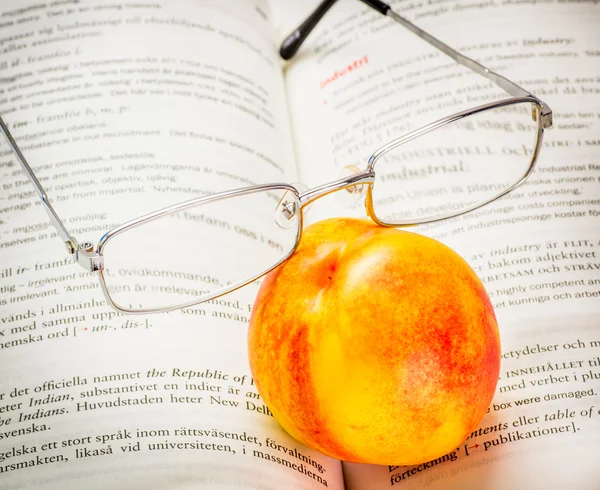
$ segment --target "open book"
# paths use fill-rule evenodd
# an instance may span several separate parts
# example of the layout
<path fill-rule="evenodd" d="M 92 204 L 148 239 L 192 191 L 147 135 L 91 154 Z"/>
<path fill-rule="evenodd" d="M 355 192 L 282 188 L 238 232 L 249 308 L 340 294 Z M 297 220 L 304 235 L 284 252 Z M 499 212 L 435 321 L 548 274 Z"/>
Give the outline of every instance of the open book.
<path fill-rule="evenodd" d="M 473 266 L 486 286 L 497 313 L 503 345 L 503 363 L 496 397 L 480 427 L 455 452 L 415 467 L 377 466 L 341 463 L 297 443 L 278 426 L 253 385 L 246 357 L 246 328 L 257 286 L 256 282 L 217 300 L 167 314 L 132 316 L 118 314 L 107 305 L 95 278 L 67 257 L 33 189 L 4 141 L 0 150 L 0 489 L 208 488 L 289 489 L 479 488 L 597 488 L 600 475 L 596 457 L 600 448 L 600 139 L 599 10 L 594 3 L 444 2 L 393 2 L 394 9 L 437 37 L 525 87 L 554 106 L 555 128 L 546 133 L 538 168 L 523 187 L 479 211 L 415 229 L 451 245 Z M 347 164 L 362 166 L 380 143 L 451 113 L 488 101 L 495 90 L 488 81 L 467 72 L 425 43 L 357 1 L 340 1 L 325 17 L 291 63 L 280 61 L 276 46 L 314 7 L 316 2 L 290 0 L 106 2 L 102 0 L 57 1 L 3 0 L 0 8 L 0 111 L 72 235 L 96 242 L 105 232 L 137 216 L 190 198 L 249 185 L 276 182 L 302 182 L 312 187 L 336 179 Z M 306 219 L 365 212 L 340 207 L 333 196 L 316 202 Z M 239 252 L 250 260 L 253 252 L 245 242 Z"/>

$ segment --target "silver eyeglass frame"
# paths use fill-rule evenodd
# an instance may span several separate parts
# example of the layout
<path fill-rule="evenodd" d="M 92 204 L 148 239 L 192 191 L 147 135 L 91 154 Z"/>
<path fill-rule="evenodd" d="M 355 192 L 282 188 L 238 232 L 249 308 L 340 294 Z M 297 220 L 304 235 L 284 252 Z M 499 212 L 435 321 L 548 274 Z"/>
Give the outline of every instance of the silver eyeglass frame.
<path fill-rule="evenodd" d="M 357 195 L 364 196 L 366 213 L 378 225 L 386 227 L 399 227 L 430 223 L 462 215 L 482 207 L 502 197 L 523 183 L 533 171 L 541 148 L 544 129 L 552 127 L 552 110 L 543 101 L 513 82 L 454 50 L 396 13 L 388 6 L 378 0 L 362 0 L 396 22 L 403 26 L 462 65 L 483 76 L 508 93 L 511 97 L 482 105 L 445 117 L 392 140 L 375 151 L 368 160 L 365 171 L 353 167 L 350 175 L 302 192 L 292 185 L 284 183 L 264 184 L 231 190 L 193 199 L 158 210 L 127 222 L 103 234 L 96 247 L 91 241 L 79 242 L 70 233 L 52 206 L 46 193 L 0 114 L 0 129 L 25 173 L 32 183 L 52 224 L 56 229 L 67 250 L 77 263 L 89 272 L 97 272 L 101 287 L 108 304 L 120 313 L 144 314 L 170 311 L 190 307 L 217 298 L 251 283 L 280 265 L 295 251 L 301 239 L 303 224 L 303 211 L 308 205 L 326 195 L 342 190 L 346 190 Z M 104 253 L 105 248 L 112 238 L 131 229 L 170 214 L 203 204 L 268 190 L 287 190 L 293 197 L 293 202 L 284 203 L 290 214 L 298 218 L 295 244 L 288 254 L 268 269 L 252 277 L 239 281 L 213 293 L 176 306 L 150 309 L 129 309 L 115 303 L 108 289 L 105 276 Z M 373 204 L 373 187 L 377 162 L 388 152 L 412 140 L 443 126 L 488 110 L 522 103 L 530 103 L 534 107 L 532 116 L 537 125 L 537 136 L 529 165 L 520 179 L 511 186 L 487 200 L 460 211 L 423 220 L 416 219 L 393 222 L 383 221 L 376 215 Z M 324 0 L 319 7 L 322 11 L 319 17 L 334 4 L 336 0 Z M 288 37 L 293 40 L 301 37 L 297 31 Z"/>

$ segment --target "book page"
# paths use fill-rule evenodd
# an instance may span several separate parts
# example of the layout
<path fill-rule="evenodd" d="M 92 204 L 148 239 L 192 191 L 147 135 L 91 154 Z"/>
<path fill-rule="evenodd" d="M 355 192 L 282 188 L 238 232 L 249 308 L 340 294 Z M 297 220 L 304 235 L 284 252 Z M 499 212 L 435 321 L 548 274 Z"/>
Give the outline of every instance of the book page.
<path fill-rule="evenodd" d="M 31 185 L 4 140 L 0 146 L 0 489 L 208 488 L 305 489 L 343 488 L 340 463 L 298 444 L 281 430 L 258 394 L 249 372 L 246 351 L 247 324 L 257 283 L 196 307 L 155 315 L 123 315 L 110 308 L 100 289 L 97 275 L 86 272 L 66 254 Z M 220 191 L 269 182 L 290 182 L 297 179 L 288 126 L 283 82 L 265 2 L 176 1 L 132 2 L 77 1 L 47 2 L 8 0 L 0 5 L 0 111 L 68 229 L 79 241 L 90 240 L 95 244 L 104 233 L 128 220 L 162 207 Z M 169 301 L 227 282 L 274 247 L 261 225 L 274 220 L 276 204 L 263 208 L 223 205 L 208 212 L 191 208 L 171 216 L 167 224 L 133 245 L 131 261 L 141 257 L 141 264 L 112 268 L 108 247 L 104 262 L 114 276 L 124 279 L 110 293 L 135 289 L 166 292 Z M 229 233 L 226 245 L 210 246 L 216 227 Z M 174 288 L 173 277 L 186 279 L 185 288 Z M 226 251 L 231 262 L 224 264 L 218 260 Z M 183 233 L 172 233 L 175 224 L 182 225 Z M 163 255 L 150 255 L 157 245 Z"/>
<path fill-rule="evenodd" d="M 447 1 L 428 4 L 393 2 L 398 12 L 435 36 L 536 94 L 554 109 L 554 128 L 546 130 L 537 168 L 525 184 L 498 201 L 462 217 L 411 229 L 442 240 L 461 254 L 479 274 L 494 304 L 501 334 L 503 354 L 500 378 L 493 404 L 480 426 L 452 453 L 415 467 L 344 465 L 348 488 L 361 490 L 391 488 L 594 488 L 600 474 L 597 465 L 600 422 L 600 320 L 600 213 L 600 157 L 598 137 L 600 127 L 598 6 L 591 3 L 566 4 L 555 2 L 506 4 Z M 473 74 L 390 20 L 355 2 L 336 3 L 285 70 L 302 181 L 312 186 L 340 177 L 341 168 L 350 164 L 364 169 L 369 156 L 389 140 L 460 110 L 508 97 L 483 78 Z M 428 147 L 445 155 L 461 150 L 468 165 L 481 155 L 500 164 L 497 154 L 519 152 L 519 147 L 511 144 L 511 128 L 507 128 L 491 151 L 474 141 L 460 147 L 442 139 Z M 387 196 L 390 207 L 399 202 L 417 209 L 444 205 L 447 190 L 415 188 L 401 175 L 397 193 Z M 291 31 L 316 3 L 308 1 L 289 10 L 290 2 L 280 2 L 280 35 Z M 334 196 L 310 209 L 314 219 L 339 214 L 364 216 L 364 209 L 341 209 Z M 457 181 L 451 178 L 452 192 L 465 193 L 487 181 Z"/>

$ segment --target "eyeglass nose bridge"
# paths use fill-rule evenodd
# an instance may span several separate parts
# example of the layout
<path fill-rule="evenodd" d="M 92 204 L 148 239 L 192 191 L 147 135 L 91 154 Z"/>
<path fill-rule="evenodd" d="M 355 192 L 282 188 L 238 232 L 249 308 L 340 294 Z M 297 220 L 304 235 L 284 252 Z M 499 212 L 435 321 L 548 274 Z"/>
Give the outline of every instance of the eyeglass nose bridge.
<path fill-rule="evenodd" d="M 310 189 L 298 193 L 296 198 L 291 191 L 286 192 L 279 201 L 275 211 L 275 220 L 279 227 L 286 229 L 295 226 L 299 214 L 302 210 L 306 211 L 314 201 L 329 194 L 342 190 L 346 190 L 353 194 L 355 199 L 358 199 L 364 195 L 364 191 L 361 187 L 366 184 L 372 184 L 374 181 L 375 173 L 372 171 L 363 171 L 356 167 L 352 166 L 348 166 L 343 170 L 350 174 L 335 181 Z"/>
<path fill-rule="evenodd" d="M 302 208 L 327 195 L 344 189 L 354 193 L 363 195 L 361 191 L 355 192 L 354 188 L 358 186 L 374 184 L 375 176 L 375 171 L 363 171 L 354 166 L 350 166 L 345 168 L 350 174 L 339 179 L 308 190 L 299 195 L 300 205 Z"/>

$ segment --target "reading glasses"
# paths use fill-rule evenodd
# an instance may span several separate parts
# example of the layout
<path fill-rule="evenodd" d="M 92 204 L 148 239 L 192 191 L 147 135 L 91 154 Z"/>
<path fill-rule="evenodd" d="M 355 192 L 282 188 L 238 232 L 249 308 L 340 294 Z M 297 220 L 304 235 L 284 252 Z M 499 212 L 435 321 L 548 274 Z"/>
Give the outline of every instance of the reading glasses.
<path fill-rule="evenodd" d="M 408 21 L 379 0 L 361 0 L 366 5 L 411 31 L 426 42 L 507 92 L 510 97 L 456 113 L 391 140 L 372 154 L 363 169 L 351 168 L 348 176 L 305 191 L 289 184 L 279 183 L 251 186 L 189 200 L 145 215 L 125 223 L 102 236 L 97 245 L 88 241 L 80 243 L 69 232 L 53 208 L 45 192 L 1 117 L 0 128 L 25 172 L 33 184 L 51 221 L 71 256 L 88 271 L 98 273 L 101 287 L 109 304 L 119 312 L 147 314 L 185 308 L 215 299 L 252 282 L 284 262 L 298 246 L 302 230 L 303 212 L 309 204 L 328 194 L 343 190 L 358 198 L 363 197 L 367 215 L 380 226 L 396 227 L 430 223 L 462 215 L 498 199 L 523 183 L 532 172 L 540 151 L 544 129 L 552 126 L 552 111 L 544 102 L 515 83 L 461 54 Z M 326 12 L 335 4 L 337 0 L 326 0 L 282 43 L 280 54 L 285 59 L 290 59 Z"/>

